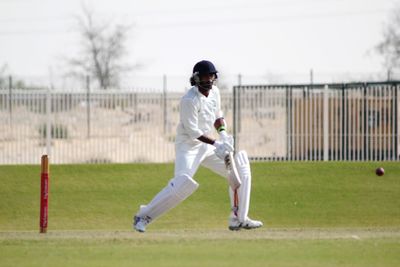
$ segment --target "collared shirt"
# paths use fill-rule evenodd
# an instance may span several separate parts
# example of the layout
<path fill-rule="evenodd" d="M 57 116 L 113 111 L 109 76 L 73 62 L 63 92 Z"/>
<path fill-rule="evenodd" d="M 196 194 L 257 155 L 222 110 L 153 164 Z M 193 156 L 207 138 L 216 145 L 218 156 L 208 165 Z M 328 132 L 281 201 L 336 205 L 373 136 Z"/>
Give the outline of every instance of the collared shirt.
<path fill-rule="evenodd" d="M 176 143 L 187 142 L 195 144 L 202 142 L 196 139 L 203 135 L 210 135 L 214 127 L 214 123 L 217 118 L 222 116 L 220 101 L 220 93 L 218 87 L 213 86 L 209 93 L 208 97 L 205 96 L 199 91 L 197 86 L 193 86 L 181 99 L 180 104 L 180 121 L 177 127 Z"/>

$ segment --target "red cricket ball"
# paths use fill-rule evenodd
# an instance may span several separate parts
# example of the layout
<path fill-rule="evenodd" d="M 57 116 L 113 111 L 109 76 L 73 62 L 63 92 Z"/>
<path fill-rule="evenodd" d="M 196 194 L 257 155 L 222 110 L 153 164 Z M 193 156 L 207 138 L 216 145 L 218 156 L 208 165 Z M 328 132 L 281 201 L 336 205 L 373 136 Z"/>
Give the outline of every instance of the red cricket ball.
<path fill-rule="evenodd" d="M 377 176 L 383 176 L 385 171 L 384 170 L 382 167 L 380 167 L 376 169 L 375 172 Z"/>

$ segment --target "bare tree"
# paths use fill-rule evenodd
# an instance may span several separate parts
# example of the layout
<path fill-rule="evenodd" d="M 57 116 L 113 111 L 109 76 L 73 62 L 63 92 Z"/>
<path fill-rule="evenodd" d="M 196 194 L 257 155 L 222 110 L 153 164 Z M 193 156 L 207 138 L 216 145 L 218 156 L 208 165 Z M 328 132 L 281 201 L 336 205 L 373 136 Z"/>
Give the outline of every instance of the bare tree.
<path fill-rule="evenodd" d="M 31 89 L 34 87 L 32 86 L 27 86 L 24 81 L 18 78 L 12 76 L 9 72 L 9 68 L 7 63 L 4 63 L 4 64 L 0 66 L 0 89 L 9 88 L 27 89 Z"/>
<path fill-rule="evenodd" d="M 73 67 L 72 74 L 89 76 L 93 78 L 97 81 L 100 88 L 105 89 L 118 86 L 121 73 L 133 69 L 129 65 L 122 63 L 127 53 L 125 44 L 130 26 L 122 25 L 115 25 L 105 22 L 100 23 L 95 20 L 94 12 L 83 6 L 83 15 L 77 17 L 79 27 L 79 31 L 82 41 L 82 46 L 81 53 L 75 58 L 68 61 Z"/>
<path fill-rule="evenodd" d="M 383 39 L 376 47 L 376 51 L 384 57 L 384 61 L 385 65 L 389 72 L 396 69 L 400 68 L 400 5 L 394 9 L 389 23 L 384 30 L 383 35 Z"/>
<path fill-rule="evenodd" d="M 6 74 L 7 68 L 8 68 L 7 64 L 2 64 L 4 65 L 0 66 L 0 88 L 5 88 L 7 83 Z"/>

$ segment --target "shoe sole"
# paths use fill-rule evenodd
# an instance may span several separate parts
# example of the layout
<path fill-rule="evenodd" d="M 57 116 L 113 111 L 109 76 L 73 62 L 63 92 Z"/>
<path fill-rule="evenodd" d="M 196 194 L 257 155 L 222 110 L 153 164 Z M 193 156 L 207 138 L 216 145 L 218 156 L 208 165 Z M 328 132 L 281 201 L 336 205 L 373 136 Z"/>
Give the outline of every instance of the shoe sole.
<path fill-rule="evenodd" d="M 229 228 L 228 226 L 229 230 L 234 231 L 238 231 L 242 228 L 242 224 L 237 225 L 239 226 L 231 226 L 230 224 Z"/>
<path fill-rule="evenodd" d="M 243 226 L 241 227 L 247 230 L 256 229 L 261 227 L 264 225 L 259 225 L 261 226 L 251 227 L 247 226 Z"/>

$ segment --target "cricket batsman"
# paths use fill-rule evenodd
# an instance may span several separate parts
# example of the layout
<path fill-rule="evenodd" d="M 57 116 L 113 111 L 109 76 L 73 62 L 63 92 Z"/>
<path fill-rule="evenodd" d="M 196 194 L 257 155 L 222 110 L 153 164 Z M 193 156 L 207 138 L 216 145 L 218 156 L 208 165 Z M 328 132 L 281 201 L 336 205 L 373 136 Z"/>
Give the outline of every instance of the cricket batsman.
<path fill-rule="evenodd" d="M 246 151 L 240 151 L 235 153 L 233 136 L 228 135 L 225 121 L 222 115 L 219 89 L 214 85 L 218 72 L 212 62 L 204 60 L 195 64 L 190 81 L 192 87 L 180 100 L 180 121 L 177 127 L 177 132 L 175 146 L 176 153 L 175 170 L 174 176 L 162 190 L 146 205 L 141 205 L 133 220 L 133 228 L 140 232 L 146 232 L 146 226 L 190 196 L 200 186 L 193 178 L 200 165 L 205 167 L 226 178 L 229 184 L 229 193 L 232 207 L 229 219 L 229 229 L 234 230 L 259 228 L 264 224 L 260 221 L 253 220 L 248 217 L 251 187 L 251 173 L 248 157 Z M 210 136 L 215 127 L 219 135 L 218 141 Z"/>

